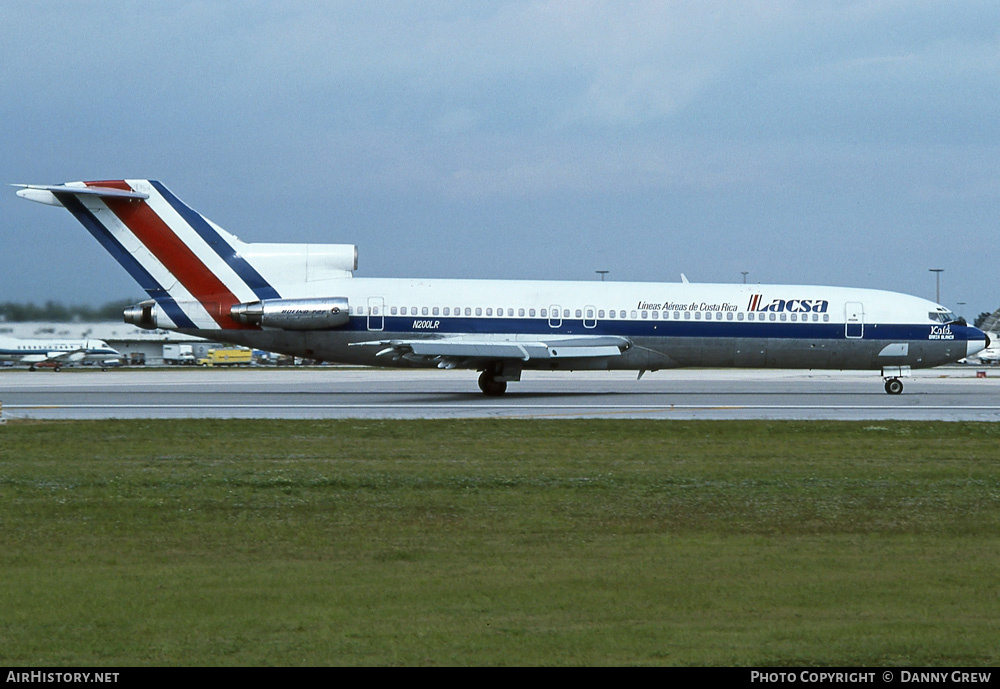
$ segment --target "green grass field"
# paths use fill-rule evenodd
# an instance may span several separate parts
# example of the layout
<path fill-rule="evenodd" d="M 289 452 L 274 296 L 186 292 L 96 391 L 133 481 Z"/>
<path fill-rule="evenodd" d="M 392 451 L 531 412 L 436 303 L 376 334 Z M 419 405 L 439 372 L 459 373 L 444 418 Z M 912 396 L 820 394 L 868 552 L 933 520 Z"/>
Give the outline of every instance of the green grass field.
<path fill-rule="evenodd" d="M 1000 651 L 1000 424 L 592 421 L 184 421 L 13 422 L 0 427 L 0 662 L 9 665 L 857 665 L 997 665 Z"/>

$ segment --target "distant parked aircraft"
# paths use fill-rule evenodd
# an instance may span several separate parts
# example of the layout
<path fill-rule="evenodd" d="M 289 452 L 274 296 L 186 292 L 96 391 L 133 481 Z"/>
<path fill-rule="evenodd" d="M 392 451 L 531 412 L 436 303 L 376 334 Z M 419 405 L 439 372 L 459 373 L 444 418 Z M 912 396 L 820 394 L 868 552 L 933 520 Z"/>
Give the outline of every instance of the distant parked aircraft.
<path fill-rule="evenodd" d="M 122 355 L 102 340 L 22 339 L 0 336 L 0 361 L 9 361 L 28 365 L 32 371 L 38 366 L 51 367 L 57 372 L 66 364 L 83 363 L 89 361 L 99 363 L 103 371 L 111 361 L 117 362 Z"/>

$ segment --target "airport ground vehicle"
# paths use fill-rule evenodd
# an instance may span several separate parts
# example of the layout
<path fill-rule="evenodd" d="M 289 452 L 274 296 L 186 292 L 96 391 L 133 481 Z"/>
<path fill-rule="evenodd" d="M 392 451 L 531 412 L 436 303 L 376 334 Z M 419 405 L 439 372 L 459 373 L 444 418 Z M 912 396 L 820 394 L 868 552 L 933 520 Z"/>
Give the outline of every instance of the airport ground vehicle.
<path fill-rule="evenodd" d="M 163 363 L 170 365 L 193 365 L 196 363 L 192 345 L 188 344 L 165 344 L 163 347 Z"/>
<path fill-rule="evenodd" d="M 232 366 L 249 365 L 253 362 L 252 355 L 252 351 L 244 348 L 231 348 L 217 349 L 213 348 L 208 350 L 205 357 L 198 359 L 198 366 Z"/>

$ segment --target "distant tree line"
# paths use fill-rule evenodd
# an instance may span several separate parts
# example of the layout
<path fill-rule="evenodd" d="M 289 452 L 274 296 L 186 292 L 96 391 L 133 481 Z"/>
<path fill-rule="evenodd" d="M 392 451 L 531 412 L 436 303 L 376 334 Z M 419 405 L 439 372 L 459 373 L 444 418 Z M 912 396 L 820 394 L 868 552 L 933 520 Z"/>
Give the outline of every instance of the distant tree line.
<path fill-rule="evenodd" d="M 141 300 L 130 299 L 110 302 L 98 307 L 87 305 L 66 305 L 52 301 L 48 301 L 42 306 L 30 303 L 0 302 L 0 321 L 14 322 L 35 321 L 72 322 L 121 321 L 123 309 Z"/>

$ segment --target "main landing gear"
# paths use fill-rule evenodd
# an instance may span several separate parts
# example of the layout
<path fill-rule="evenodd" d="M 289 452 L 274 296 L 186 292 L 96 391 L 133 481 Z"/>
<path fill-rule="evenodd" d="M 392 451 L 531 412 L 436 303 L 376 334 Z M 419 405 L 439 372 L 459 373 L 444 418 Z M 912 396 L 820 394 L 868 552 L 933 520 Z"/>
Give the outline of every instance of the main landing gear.
<path fill-rule="evenodd" d="M 487 369 L 482 372 L 478 380 L 479 387 L 484 394 L 488 396 L 502 396 L 506 391 L 508 383 L 504 380 L 495 380 L 496 372 L 492 369 Z"/>
<path fill-rule="evenodd" d="M 885 392 L 891 395 L 897 395 L 901 393 L 903 389 L 903 382 L 898 378 L 887 378 L 885 381 Z"/>

